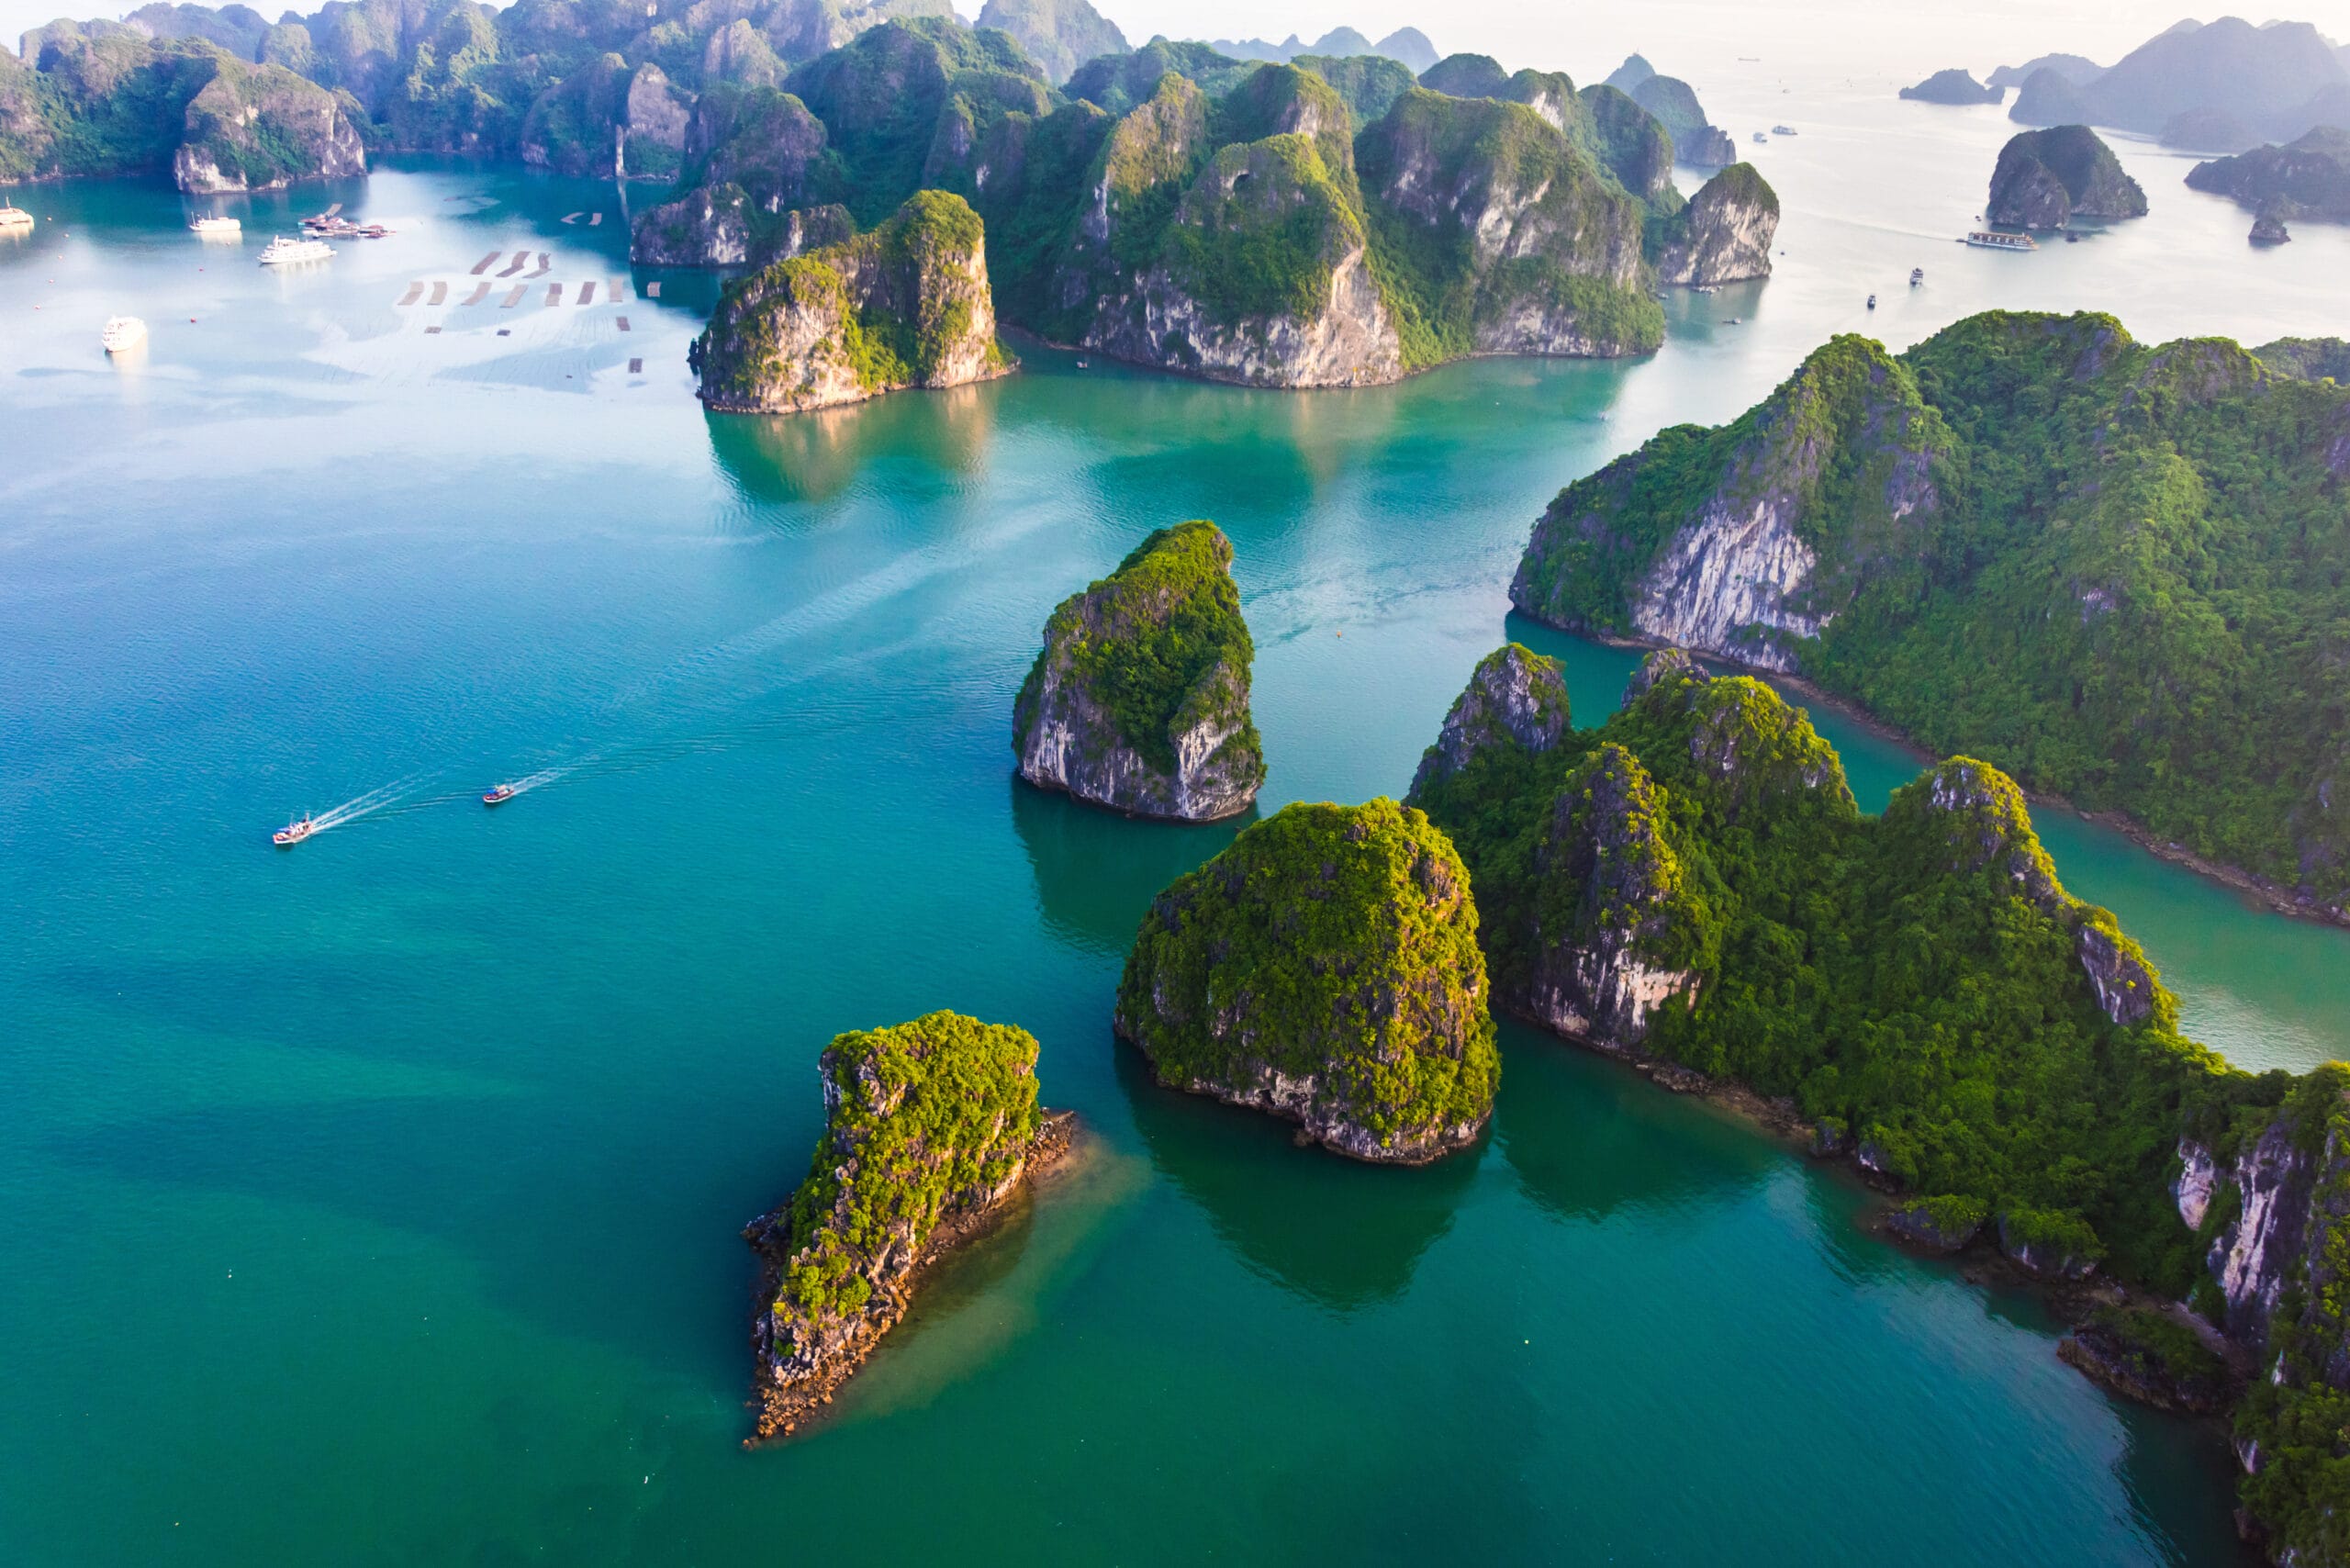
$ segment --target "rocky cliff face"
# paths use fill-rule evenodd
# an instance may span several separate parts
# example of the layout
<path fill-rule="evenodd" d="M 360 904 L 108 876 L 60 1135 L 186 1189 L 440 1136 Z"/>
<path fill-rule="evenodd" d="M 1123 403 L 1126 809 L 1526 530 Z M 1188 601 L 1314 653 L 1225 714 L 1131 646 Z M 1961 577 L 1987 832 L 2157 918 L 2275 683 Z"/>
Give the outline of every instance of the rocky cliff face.
<path fill-rule="evenodd" d="M 276 189 L 303 179 L 348 177 L 366 172 L 364 148 L 357 129 L 336 96 L 280 67 L 242 65 L 222 59 L 217 74 L 189 103 L 185 117 L 185 138 L 173 157 L 173 178 L 182 191 L 197 194 Z"/>
<path fill-rule="evenodd" d="M 959 197 L 935 191 L 919 193 L 885 226 L 856 240 L 773 264 L 729 286 L 689 357 L 708 407 L 727 411 L 793 412 L 852 402 L 897 389 L 957 386 L 1004 373 L 1009 364 L 997 344 L 980 220 Z"/>
<path fill-rule="evenodd" d="M 1667 955 L 1688 950 L 1684 934 L 1674 931 L 1683 871 L 1662 819 L 1662 796 L 1640 762 L 1621 745 L 1606 745 L 1568 777 L 1533 862 L 1538 884 L 1532 968 L 1524 1005 L 1531 1015 L 1556 1032 L 1616 1053 L 1637 1049 L 1659 1004 L 1695 991 L 1699 976 Z"/>
<path fill-rule="evenodd" d="M 1015 701 L 1013 742 L 1022 778 L 1041 788 L 1062 790 L 1088 802 L 1138 815 L 1203 822 L 1234 815 L 1249 806 L 1264 778 L 1264 760 L 1248 706 L 1252 647 L 1230 573 L 1232 545 L 1214 524 L 1202 521 L 1153 533 L 1112 575 L 1061 603 L 1046 627 L 1044 645 Z"/>
<path fill-rule="evenodd" d="M 1393 381 L 1404 370 L 1397 324 L 1369 267 L 1368 241 L 1354 186 L 1348 116 L 1334 91 L 1311 73 L 1268 65 L 1227 96 L 1222 118 L 1233 132 L 1255 139 L 1227 143 L 1195 174 L 1125 292 L 1101 299 L 1083 342 L 1120 357 L 1232 383 L 1300 387 L 1360 386 Z M 1164 187 L 1160 173 L 1184 152 L 1191 122 L 1187 94 L 1153 101 L 1148 138 L 1111 142 L 1133 165 L 1112 171 L 1124 189 Z M 1086 245 L 1098 244 L 1101 220 L 1091 213 L 1084 221 Z"/>
<path fill-rule="evenodd" d="M 1065 1150 L 1073 1127 L 1067 1116 L 1048 1117 L 1037 1106 L 1037 1041 L 1024 1031 L 941 1012 L 890 1028 L 841 1035 L 819 1058 L 827 1121 L 806 1179 L 786 1204 L 751 1222 L 743 1234 L 762 1259 L 762 1305 L 754 1321 L 760 1439 L 789 1435 L 814 1417 L 906 1311 L 918 1270 L 981 1227 L 1033 1172 Z"/>
<path fill-rule="evenodd" d="M 1056 85 L 1068 81 L 1079 65 L 1101 56 L 1125 54 L 1130 47 L 1122 31 L 1085 0 L 988 0 L 979 13 L 976 27 L 1000 28 L 1010 33 Z"/>
<path fill-rule="evenodd" d="M 1462 773 L 1480 753 L 1497 744 L 1510 744 L 1534 753 L 1550 752 L 1566 735 L 1571 724 L 1569 701 L 1559 663 L 1512 643 L 1482 660 L 1446 717 L 1438 742 L 1424 754 L 1406 802 L 1415 802 L 1430 789 Z"/>
<path fill-rule="evenodd" d="M 2145 216 L 2148 208 L 2143 190 L 2124 172 L 2109 148 L 2087 126 L 2072 125 L 2018 134 L 2004 146 L 1992 179 L 1985 218 L 2001 227 L 2052 230 L 2064 227 L 2075 217 L 2116 219 Z"/>
<path fill-rule="evenodd" d="M 2185 180 L 2190 188 L 2227 196 L 2255 209 L 2280 203 L 2279 224 L 2294 216 L 2350 220 L 2350 130 L 2330 126 L 2314 129 L 2288 145 L 2260 147 L 2235 156 L 2198 163 Z"/>
<path fill-rule="evenodd" d="M 1818 353 L 1771 399 L 1728 430 L 1704 454 L 1653 444 L 1565 490 L 1539 521 L 1511 587 L 1512 604 L 1529 616 L 1573 630 L 1628 633 L 1772 669 L 1796 669 L 1799 644 L 1818 634 L 1856 590 L 1868 558 L 1899 547 L 1908 518 L 1941 507 L 1934 466 L 1941 425 L 1924 408 L 1909 373 L 1872 342 L 1841 338 Z M 1868 518 L 1870 537 L 1839 537 L 1836 558 L 1823 571 L 1820 549 L 1830 537 L 1812 518 L 1830 470 L 1841 471 L 1857 494 L 1833 509 Z M 1655 510 L 1649 464 L 1687 460 L 1717 476 L 1693 511 Z"/>
<path fill-rule="evenodd" d="M 1780 205 L 1775 193 L 1751 164 L 1737 162 L 1709 179 L 1682 211 L 1667 222 L 1654 266 L 1659 283 L 1692 286 L 1710 286 L 1769 276 L 1772 269 L 1771 252 L 1780 217 Z"/>
<path fill-rule="evenodd" d="M 632 234 L 631 261 L 643 265 L 679 267 L 724 267 L 746 264 L 751 257 L 751 205 L 740 185 L 722 184 L 704 186 L 677 200 L 648 209 L 638 218 Z"/>
<path fill-rule="evenodd" d="M 1422 1164 L 1472 1142 L 1489 1119 L 1499 1067 L 1468 875 L 1448 840 L 1418 812 L 1377 799 L 1360 807 L 1296 804 L 1245 831 L 1223 854 L 1167 889 L 1146 917 L 1120 985 L 1114 1026 L 1144 1052 L 1162 1083 L 1292 1118 L 1326 1148 L 1371 1161 Z"/>
<path fill-rule="evenodd" d="M 1618 185 L 1606 180 L 1587 153 L 1532 108 L 1491 98 L 1461 100 L 1418 90 L 1405 95 L 1360 139 L 1362 189 L 1383 218 L 1425 250 L 1452 253 L 1473 284 L 1467 318 L 1458 328 L 1470 353 L 1607 355 L 1651 352 L 1661 341 L 1662 321 L 1645 295 L 1649 275 L 1640 244 L 1646 208 Z"/>

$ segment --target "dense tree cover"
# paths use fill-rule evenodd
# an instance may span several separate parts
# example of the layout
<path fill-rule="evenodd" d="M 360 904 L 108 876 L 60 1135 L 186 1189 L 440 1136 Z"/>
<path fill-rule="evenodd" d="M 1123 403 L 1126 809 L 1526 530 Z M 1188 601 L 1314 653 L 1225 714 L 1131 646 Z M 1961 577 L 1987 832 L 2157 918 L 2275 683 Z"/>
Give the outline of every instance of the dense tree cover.
<path fill-rule="evenodd" d="M 1653 963 L 1695 972 L 1696 986 L 1662 1006 L 1644 1045 L 1661 1058 L 1795 1100 L 1807 1119 L 1847 1127 L 1869 1163 L 1925 1197 L 1960 1199 L 2004 1220 L 2011 1238 L 2106 1260 L 2123 1277 L 2183 1294 L 2197 1271 L 2198 1239 L 2179 1222 L 2169 1187 L 2183 1131 L 2221 1137 L 2241 1114 L 2256 1119 L 2284 1096 L 2285 1077 L 2244 1075 L 2177 1032 L 2175 1004 L 2109 915 L 2065 895 L 2035 836 L 2019 790 L 1986 764 L 1954 758 L 1901 790 L 1882 819 L 1858 813 L 1835 756 L 1802 713 L 1751 678 L 1712 678 L 1661 658 L 1647 687 L 1597 730 L 1571 732 L 1545 751 L 1497 734 L 1454 774 L 1429 781 L 1412 797 L 1452 839 L 1472 871 L 1500 1004 L 1521 1006 L 1526 977 L 1548 944 L 1589 947 L 1589 925 L 1544 914 L 1577 905 L 1601 868 L 1541 854 L 1554 818 L 1588 787 L 1595 761 L 1622 751 L 1641 765 L 1645 812 L 1672 863 L 1672 911 L 1641 949 Z M 2120 1001 L 2109 1014 L 2084 956 L 2096 956 Z"/>
<path fill-rule="evenodd" d="M 912 1266 L 942 1220 L 987 1202 L 1017 1170 L 1039 1128 L 1035 1038 L 1025 1031 L 940 1011 L 896 1026 L 838 1035 L 820 1058 L 829 1117 L 805 1179 L 781 1214 L 770 1246 L 779 1263 L 778 1290 L 771 1308 L 777 1354 L 822 1338 Z"/>
<path fill-rule="evenodd" d="M 1539 527 L 1514 590 L 1522 608 L 1561 623 L 1606 632 L 1637 633 L 1656 563 L 1674 538 L 1769 502 L 1817 559 L 1788 610 L 1830 622 L 1817 636 L 1754 629 L 1716 651 L 1788 663 L 1940 751 L 1965 751 L 2087 809 L 2119 808 L 2157 834 L 2340 908 L 2350 892 L 2350 392 L 2273 374 L 2234 344 L 2214 339 L 2142 346 L 2109 317 L 1992 313 L 1964 320 L 1897 357 L 1860 338 L 1833 340 L 1763 405 L 1717 431 L 1678 426 L 1563 493 Z"/>
<path fill-rule="evenodd" d="M 1254 649 L 1230 571 L 1232 544 L 1213 522 L 1198 519 L 1152 532 L 1111 574 L 1062 602 L 1046 626 L 1044 644 L 1015 701 L 1013 747 L 1023 750 L 1048 668 L 1057 655 L 1068 658 L 1069 676 L 1080 683 L 1126 745 L 1164 774 L 1177 772 L 1176 738 L 1206 722 L 1220 727 L 1237 720 L 1238 733 L 1225 744 L 1248 760 L 1242 771 L 1262 776 L 1261 745 L 1248 709 L 1248 677 Z"/>
<path fill-rule="evenodd" d="M 1162 891 L 1144 921 L 1119 987 L 1117 1031 L 1145 1051 L 1162 1081 L 1287 1109 L 1326 1142 L 1364 1158 L 1425 1159 L 1473 1136 L 1490 1114 L 1500 1068 L 1468 876 L 1449 841 L 1418 812 L 1382 798 L 1360 806 L 1296 803 L 1244 831 L 1225 851 Z"/>

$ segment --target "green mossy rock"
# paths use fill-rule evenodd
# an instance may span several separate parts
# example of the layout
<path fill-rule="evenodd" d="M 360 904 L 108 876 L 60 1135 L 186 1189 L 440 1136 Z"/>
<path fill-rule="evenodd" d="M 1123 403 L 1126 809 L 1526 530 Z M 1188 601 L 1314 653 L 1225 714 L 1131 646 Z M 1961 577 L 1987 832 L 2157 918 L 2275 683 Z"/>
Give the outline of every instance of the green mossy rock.
<path fill-rule="evenodd" d="M 1039 788 L 1064 790 L 1081 801 L 1134 814 L 1198 822 L 1231 816 L 1251 805 L 1266 773 L 1249 704 L 1252 644 L 1230 572 L 1233 546 L 1213 522 L 1194 521 L 1150 534 L 1111 575 L 1061 603 L 1045 628 L 1044 644 L 1014 703 L 1013 742 L 1022 778 Z"/>
<path fill-rule="evenodd" d="M 1360 806 L 1295 804 L 1247 830 L 1223 854 L 1164 890 L 1147 915 L 1121 981 L 1114 1026 L 1147 1055 L 1160 1082 L 1292 1118 L 1322 1146 L 1365 1160 L 1422 1164 L 1473 1142 L 1488 1120 L 1500 1070 L 1468 875 L 1449 842 L 1420 812 L 1381 798 Z"/>
<path fill-rule="evenodd" d="M 827 1121 L 806 1178 L 786 1204 L 751 1223 L 744 1233 L 764 1261 L 764 1304 L 755 1322 L 763 1438 L 787 1430 L 825 1401 L 905 1311 L 913 1273 L 994 1212 L 1035 1168 L 1067 1146 L 1067 1118 L 1048 1118 L 1038 1109 L 1037 1040 L 1023 1030 L 940 1011 L 897 1026 L 838 1035 L 819 1059 Z"/>
<path fill-rule="evenodd" d="M 958 196 L 925 191 L 912 198 L 889 224 L 852 241 L 779 262 L 728 285 L 690 356 L 706 406 L 728 412 L 793 412 L 842 404 L 903 388 L 953 386 L 1002 374 L 1010 364 L 996 342 L 980 219 Z"/>
<path fill-rule="evenodd" d="M 1772 270 L 1772 248 L 1780 217 L 1780 204 L 1774 191 L 1751 163 L 1734 162 L 1711 177 L 1678 213 L 1651 226 L 1651 237 L 1658 282 L 1703 287 L 1770 276 Z"/>

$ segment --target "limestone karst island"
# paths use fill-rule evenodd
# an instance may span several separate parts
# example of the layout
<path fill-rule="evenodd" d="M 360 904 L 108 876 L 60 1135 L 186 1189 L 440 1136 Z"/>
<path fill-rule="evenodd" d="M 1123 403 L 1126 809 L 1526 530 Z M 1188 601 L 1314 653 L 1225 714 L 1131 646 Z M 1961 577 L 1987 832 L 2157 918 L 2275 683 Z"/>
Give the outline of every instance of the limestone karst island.
<path fill-rule="evenodd" d="M 2350 11 L 2185 15 L 2140 0 L 2077 6 L 1194 4 L 1114 0 L 159 0 L 84 15 L 0 0 L 0 883 L 14 918 L 1 977 L 0 1564 L 885 1563 L 2079 1564 L 2350 1568 Z M 131 1277 L 166 1331 L 126 1335 Z"/>

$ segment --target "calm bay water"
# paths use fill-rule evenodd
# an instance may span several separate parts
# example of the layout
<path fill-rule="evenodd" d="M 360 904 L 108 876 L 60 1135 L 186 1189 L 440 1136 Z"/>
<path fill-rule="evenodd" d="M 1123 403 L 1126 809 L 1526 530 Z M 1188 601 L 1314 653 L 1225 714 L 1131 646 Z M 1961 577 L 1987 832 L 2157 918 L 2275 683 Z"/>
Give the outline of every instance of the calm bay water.
<path fill-rule="evenodd" d="M 0 886 L 19 934 L 0 954 L 0 1228 L 14 1276 L 0 1304 L 0 1560 L 32 1562 L 922 1561 L 2226 1562 L 2226 1453 L 2209 1429 L 2114 1405 L 2055 1361 L 2044 1314 L 1867 1239 L 1858 1193 L 1716 1113 L 1515 1028 L 1494 1134 L 1477 1152 L 1423 1172 L 1374 1171 L 1291 1148 L 1278 1125 L 1154 1090 L 1106 1027 L 1123 948 L 1151 893 L 1233 834 L 1114 821 L 1012 785 L 1008 705 L 1049 608 L 1163 521 L 1213 516 L 1235 538 L 1271 778 L 1263 803 L 1400 792 L 1474 660 L 1510 634 L 1566 656 L 1582 722 L 1606 715 L 1634 658 L 1507 621 L 1504 588 L 1531 518 L 1556 487 L 1673 420 L 1724 418 L 1766 391 L 1867 292 L 1831 180 L 1788 166 L 1785 272 L 1769 286 L 1676 302 L 1671 347 L 1641 365 L 1487 362 L 1367 394 L 1246 395 L 1030 353 L 1006 382 L 793 420 L 706 420 L 682 366 L 707 283 L 665 277 L 665 299 L 543 307 L 543 284 L 626 275 L 621 211 L 609 189 L 461 170 L 391 171 L 339 195 L 400 234 L 283 279 L 252 264 L 272 225 L 331 196 L 252 204 L 242 247 L 200 245 L 169 193 L 94 185 L 28 192 L 42 229 L 1 253 Z M 749 1264 L 733 1228 L 789 1190 L 821 1122 L 812 1060 L 832 1034 L 946 1005 L 1031 1028 L 1047 1092 L 1099 1135 L 1085 1165 L 942 1282 L 817 1440 L 741 1453 Z M 2197 1033 L 2246 1064 L 2303 1066 L 2350 1047 L 2350 936 L 2273 918 L 2084 823 L 2041 824 L 2072 888 L 2112 906 L 2162 962 Z M 2198 238 L 2218 219 L 2161 192 L 2151 226 L 2034 259 L 1930 252 L 1930 286 L 1874 324 L 1901 343 L 1974 308 L 2068 289 L 2084 252 L 2129 286 L 2102 302 L 2156 337 L 2244 263 Z M 476 260 L 525 247 L 552 260 L 521 307 L 397 306 L 410 280 L 471 288 Z M 2255 305 L 2294 330 L 2344 237 L 2315 230 Z M 1872 810 L 1915 759 L 1821 713 Z M 288 813 L 375 801 L 291 854 L 265 843 Z M 144 356 L 109 366 L 95 327 L 118 309 L 149 320 Z M 1855 98 L 1849 157 L 1908 123 Z M 472 796 L 518 776 L 543 781 L 494 814 Z M 1908 239 L 1861 259 L 1906 274 Z"/>

